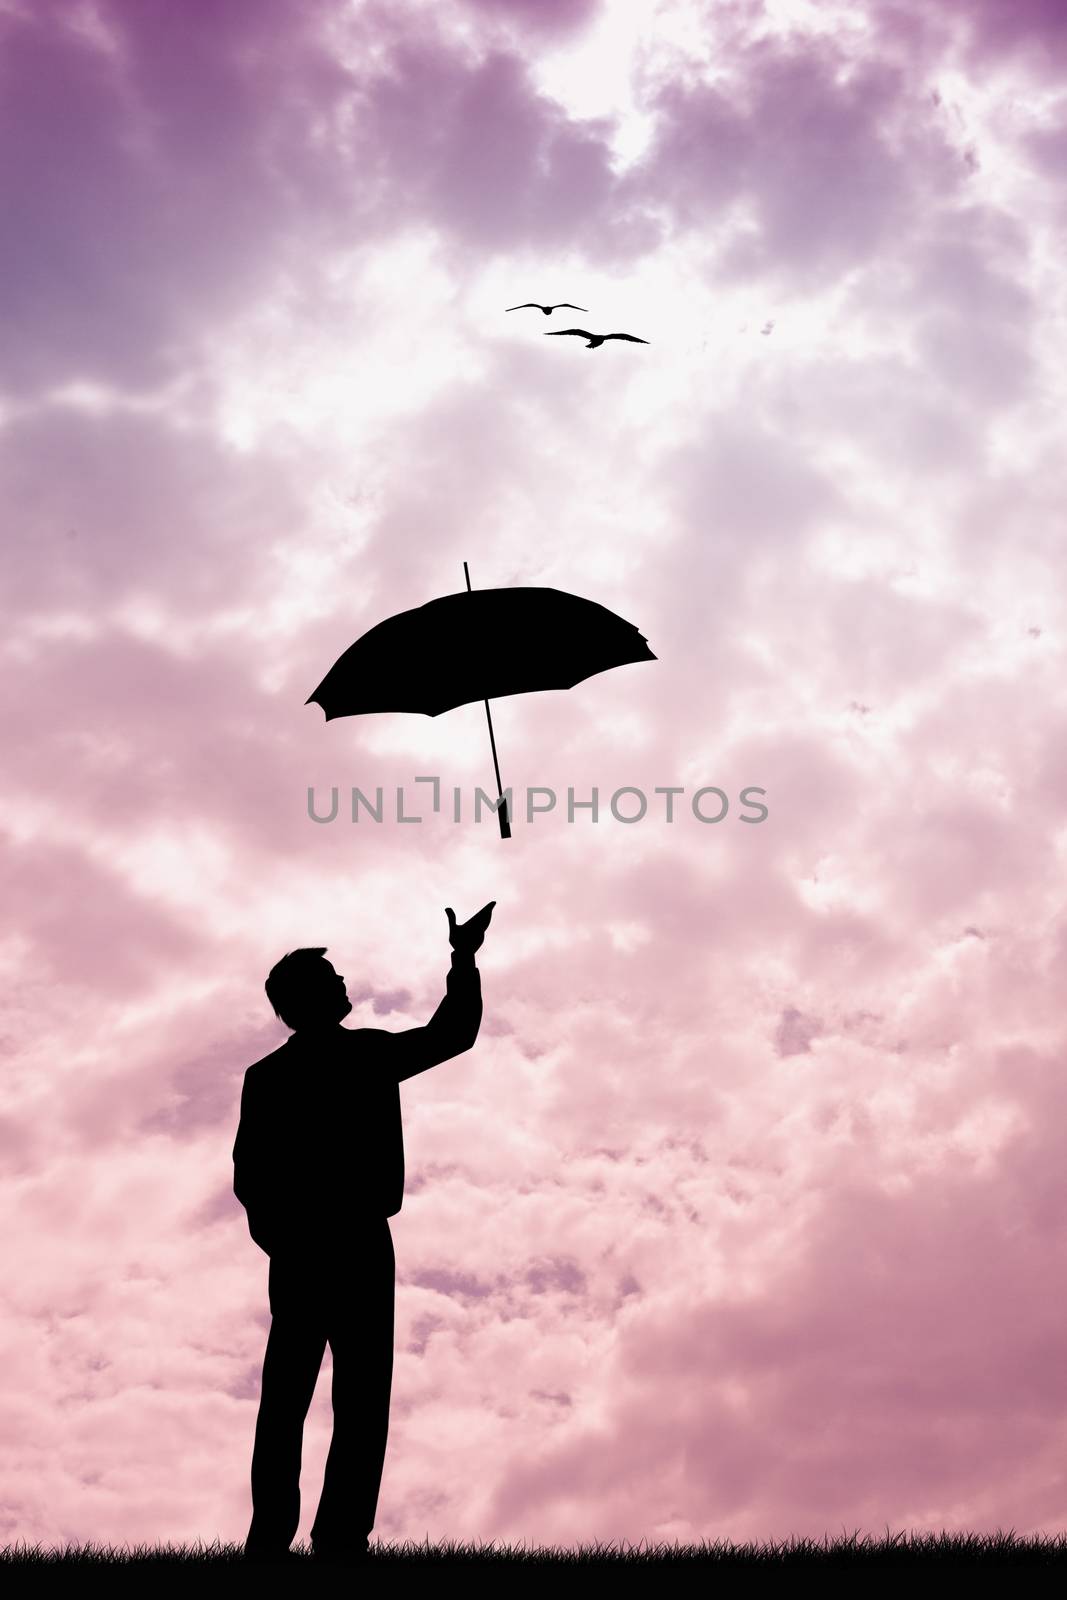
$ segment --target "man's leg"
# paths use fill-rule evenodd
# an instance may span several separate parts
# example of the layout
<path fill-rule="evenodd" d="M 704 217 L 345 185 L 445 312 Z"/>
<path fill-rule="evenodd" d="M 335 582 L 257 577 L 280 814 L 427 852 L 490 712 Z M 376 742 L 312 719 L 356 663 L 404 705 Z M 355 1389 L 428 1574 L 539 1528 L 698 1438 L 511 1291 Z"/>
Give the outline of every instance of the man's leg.
<path fill-rule="evenodd" d="M 272 1323 L 266 1347 L 251 1472 L 253 1514 L 245 1546 L 247 1554 L 279 1554 L 288 1549 L 297 1531 L 300 1515 L 300 1474 L 304 1425 L 325 1351 L 326 1325 L 322 1312 L 303 1298 L 293 1270 L 272 1257 L 270 1277 Z"/>
<path fill-rule="evenodd" d="M 333 1360 L 333 1434 L 324 1476 L 323 1488 L 311 1537 L 316 1551 L 363 1550 L 374 1525 L 387 1443 L 393 1360 L 395 1277 L 395 1257 L 387 1218 L 368 1227 L 365 1237 L 353 1239 L 350 1282 L 329 1309 L 328 1334 Z"/>

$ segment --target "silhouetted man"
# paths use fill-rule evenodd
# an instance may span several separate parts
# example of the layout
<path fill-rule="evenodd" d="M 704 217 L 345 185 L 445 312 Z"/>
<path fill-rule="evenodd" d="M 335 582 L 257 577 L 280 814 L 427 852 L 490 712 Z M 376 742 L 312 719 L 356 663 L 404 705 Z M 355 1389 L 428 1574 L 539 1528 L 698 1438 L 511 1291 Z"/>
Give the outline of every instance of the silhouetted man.
<path fill-rule="evenodd" d="M 402 1209 L 404 1163 L 399 1083 L 474 1046 L 482 1014 L 480 978 L 474 959 L 496 904 L 492 901 L 462 926 L 447 907 L 453 953 L 446 994 L 427 1026 L 396 1033 L 370 1028 L 347 1030 L 340 1024 L 353 1007 L 323 948 L 294 950 L 275 965 L 266 982 L 267 996 L 293 1034 L 281 1047 L 246 1070 L 234 1151 L 234 1193 L 245 1208 L 251 1237 L 270 1256 L 269 1297 L 272 1322 L 266 1348 L 251 1473 L 253 1515 L 245 1546 L 246 1559 L 285 1560 L 299 1524 L 301 1439 L 327 1341 L 333 1356 L 333 1434 L 311 1540 L 315 1557 L 328 1560 L 364 1559 L 374 1522 L 386 1448 L 393 1358 L 395 1261 L 388 1219 Z"/>

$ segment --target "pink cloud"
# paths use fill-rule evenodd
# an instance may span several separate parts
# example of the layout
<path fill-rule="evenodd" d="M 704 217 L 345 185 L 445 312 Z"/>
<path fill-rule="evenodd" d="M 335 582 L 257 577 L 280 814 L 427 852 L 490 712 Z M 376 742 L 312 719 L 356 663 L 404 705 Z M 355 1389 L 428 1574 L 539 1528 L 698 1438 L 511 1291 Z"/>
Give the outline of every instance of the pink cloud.
<path fill-rule="evenodd" d="M 534 33 L 547 32 L 568 32 L 585 24 L 599 11 L 598 0 L 463 0 L 476 13 L 513 21 L 531 29 Z"/>
<path fill-rule="evenodd" d="M 896 10 L 880 41 L 759 37 L 760 7 L 708 15 L 721 75 L 687 58 L 634 77 L 651 143 L 628 168 L 616 169 L 613 114 L 582 120 L 537 88 L 525 45 L 577 38 L 593 7 L 484 3 L 445 13 L 367 7 L 338 32 L 331 7 L 101 5 L 108 50 L 54 6 L 5 16 L 4 181 L 11 238 L 0 439 L 8 532 L 4 998 L 0 1155 L 10 1284 L 4 1536 L 32 1540 L 242 1538 L 266 1311 L 266 1260 L 251 1243 L 228 1181 L 242 1070 L 285 1037 L 262 988 L 283 949 L 325 943 L 348 975 L 360 1025 L 417 1026 L 440 1000 L 447 963 L 443 906 L 499 902 L 482 962 L 487 1014 L 477 1049 L 405 1089 L 409 1190 L 395 1229 L 400 1275 L 394 1429 L 377 1533 L 386 1538 L 820 1537 L 845 1525 L 1051 1528 L 1058 1518 L 1061 991 L 1067 948 L 1054 868 L 1064 799 L 1060 462 L 1054 320 L 1043 274 L 1061 207 L 1055 118 L 1023 134 L 995 116 L 974 159 L 934 80 L 947 63 L 995 98 L 987 63 L 1010 48 L 1013 82 L 1038 82 L 1062 30 L 1041 7 Z M 480 706 L 440 719 L 368 718 L 329 726 L 303 701 L 335 654 L 382 617 L 460 585 L 463 558 L 479 584 L 552 583 L 599 599 L 642 627 L 659 660 L 493 708 L 506 782 L 555 785 L 558 810 L 502 846 L 492 825 L 310 823 L 305 789 L 400 784 L 438 766 L 444 783 L 492 786 Z M 348 424 L 343 391 L 326 426 L 269 411 L 238 449 L 218 423 L 235 365 L 257 401 L 276 363 L 361 354 L 346 271 L 404 242 L 429 237 L 433 292 L 457 307 L 502 268 L 522 279 L 549 262 L 573 271 L 714 285 L 719 355 L 702 368 L 673 333 L 646 365 L 553 359 L 551 339 L 433 347 L 446 375 L 424 403 Z M 677 821 L 614 822 L 606 802 L 617 786 L 684 785 Z M 328 1373 L 307 1424 L 305 1533 L 329 1437 Z M 774 337 L 730 343 L 735 292 L 772 305 Z M 48 396 L 75 377 L 110 391 L 99 416 Z M 687 809 L 701 783 L 727 791 L 730 817 L 704 826 Z M 596 786 L 602 820 L 565 822 L 565 790 Z M 767 789 L 768 822 L 741 824 L 736 797 L 746 783 Z M 302 615 L 299 571 L 320 571 L 322 605 Z M 247 310 L 275 317 L 249 356 Z M 360 317 L 387 318 L 368 283 Z"/>
<path fill-rule="evenodd" d="M 1005 50 L 1022 49 L 1028 52 L 1035 63 L 1053 65 L 1067 44 L 1067 20 L 1056 0 L 981 0 L 972 5 L 963 4 L 960 0 L 951 0 L 948 9 L 955 12 L 968 28 L 972 47 L 976 55 L 983 57 L 1002 55 Z"/>
<path fill-rule="evenodd" d="M 901 68 L 814 53 L 810 49 L 761 41 L 739 57 L 737 76 L 723 86 L 667 82 L 652 97 L 658 117 L 657 138 L 641 169 L 628 183 L 667 205 L 681 227 L 689 227 L 743 200 L 753 219 L 725 255 L 721 270 L 730 277 L 778 273 L 808 287 L 900 243 L 902 234 L 916 223 L 924 193 L 961 181 L 935 117 L 910 93 Z"/>
<path fill-rule="evenodd" d="M 348 75 L 312 39 L 323 9 L 270 0 L 253 14 L 241 3 L 189 10 L 179 24 L 171 9 L 154 3 L 132 7 L 117 1 L 97 13 L 109 43 L 104 47 L 55 7 L 6 14 L 1 24 L 7 76 L 0 183 L 13 224 L 2 354 L 6 387 L 22 390 L 49 382 L 111 375 L 135 388 L 156 384 L 174 371 L 176 345 L 198 335 L 206 317 L 226 316 L 268 286 L 295 228 L 307 246 L 343 197 L 339 168 L 314 159 L 308 116 L 313 104 L 326 109 L 349 84 Z"/>

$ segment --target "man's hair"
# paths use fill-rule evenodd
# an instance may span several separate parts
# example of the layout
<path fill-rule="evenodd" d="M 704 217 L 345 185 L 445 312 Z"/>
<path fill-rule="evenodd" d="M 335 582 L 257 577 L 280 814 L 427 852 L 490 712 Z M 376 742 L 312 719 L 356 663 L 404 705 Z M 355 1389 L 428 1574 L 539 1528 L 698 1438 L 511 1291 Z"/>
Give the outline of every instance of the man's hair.
<path fill-rule="evenodd" d="M 289 952 L 271 969 L 265 984 L 266 993 L 275 1013 L 293 1031 L 314 1018 L 318 1011 L 319 986 L 316 981 L 317 971 L 327 947 L 305 947 Z"/>

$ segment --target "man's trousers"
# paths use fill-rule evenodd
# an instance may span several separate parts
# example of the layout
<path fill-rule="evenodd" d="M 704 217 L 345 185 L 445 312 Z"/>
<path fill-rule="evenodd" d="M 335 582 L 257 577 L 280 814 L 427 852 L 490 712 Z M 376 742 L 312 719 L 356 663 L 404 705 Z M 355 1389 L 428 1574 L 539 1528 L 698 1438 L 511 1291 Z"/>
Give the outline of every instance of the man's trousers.
<path fill-rule="evenodd" d="M 266 1348 L 251 1473 L 253 1513 L 245 1550 L 268 1555 L 286 1550 L 296 1535 L 300 1518 L 300 1474 L 304 1426 L 327 1342 L 332 1352 L 333 1433 L 311 1540 L 317 1550 L 364 1546 L 374 1523 L 387 1443 L 394 1340 L 395 1255 L 387 1218 L 375 1218 L 347 1231 L 343 1245 L 305 1245 L 270 1255 L 269 1293 L 272 1322 Z"/>

